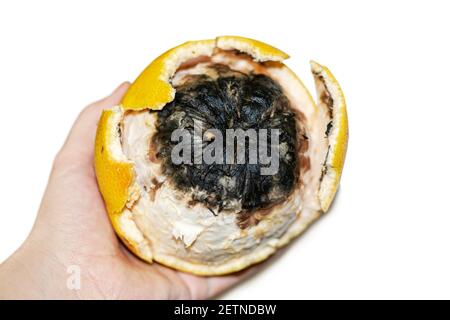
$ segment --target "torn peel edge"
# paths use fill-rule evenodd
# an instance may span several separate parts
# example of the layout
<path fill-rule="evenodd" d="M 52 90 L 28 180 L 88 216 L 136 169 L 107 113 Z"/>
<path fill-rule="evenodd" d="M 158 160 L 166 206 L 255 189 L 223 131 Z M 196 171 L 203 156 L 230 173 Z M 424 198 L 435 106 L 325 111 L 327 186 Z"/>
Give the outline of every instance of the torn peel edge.
<path fill-rule="evenodd" d="M 119 237 L 127 248 L 142 259 L 150 263 L 152 262 L 152 251 L 149 242 L 135 224 L 128 208 L 130 208 L 140 197 L 135 181 L 135 176 L 133 162 L 128 159 L 123 152 L 121 138 L 121 128 L 124 112 L 120 106 L 117 106 L 103 111 L 98 126 L 95 145 L 95 170 L 98 183 L 108 214 L 110 220 Z"/>
<path fill-rule="evenodd" d="M 171 84 L 171 79 L 182 64 L 190 60 L 204 56 L 211 57 L 217 49 L 226 50 L 236 50 L 244 53 L 252 57 L 255 62 L 273 61 L 280 62 L 289 57 L 286 53 L 276 48 L 262 42 L 252 39 L 234 36 L 223 36 L 215 39 L 186 42 L 169 50 L 154 60 L 138 77 L 131 85 L 127 92 L 122 100 L 121 105 L 124 110 L 141 110 L 145 109 L 160 110 L 175 98 L 175 89 Z"/>
<path fill-rule="evenodd" d="M 321 207 L 324 212 L 328 211 L 331 204 L 337 191 L 342 173 L 347 148 L 348 138 L 348 123 L 345 99 L 343 92 L 338 82 L 328 68 L 313 61 L 310 62 L 315 82 L 317 95 L 317 106 L 319 110 L 329 112 L 330 117 L 330 121 L 327 125 L 324 134 L 328 144 L 328 149 L 323 163 L 321 180 L 319 187 L 319 199 Z"/>
<path fill-rule="evenodd" d="M 109 215 L 120 214 L 125 206 L 129 203 L 130 199 L 135 199 L 133 188 L 135 175 L 132 161 L 128 160 L 122 150 L 121 137 L 121 125 L 124 113 L 121 107 L 117 106 L 103 111 L 98 126 L 95 143 L 95 169 L 98 185 L 106 206 Z"/>
<path fill-rule="evenodd" d="M 281 62 L 289 58 L 288 54 L 272 46 L 260 41 L 248 38 L 237 36 L 221 36 L 216 38 L 216 47 L 223 50 L 237 50 L 246 54 L 252 57 L 254 61 L 259 62 L 273 61 L 277 62 Z"/>

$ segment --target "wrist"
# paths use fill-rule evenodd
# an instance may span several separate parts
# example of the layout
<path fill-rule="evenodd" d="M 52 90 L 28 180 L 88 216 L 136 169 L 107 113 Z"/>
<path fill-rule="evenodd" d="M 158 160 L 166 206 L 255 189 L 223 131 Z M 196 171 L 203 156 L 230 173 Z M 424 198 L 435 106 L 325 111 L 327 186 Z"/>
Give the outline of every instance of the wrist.
<path fill-rule="evenodd" d="M 77 298 L 76 294 L 67 288 L 67 268 L 54 257 L 49 254 L 45 254 L 41 249 L 30 244 L 28 239 L 16 252 L 0 265 L 0 299 L 66 299 Z"/>

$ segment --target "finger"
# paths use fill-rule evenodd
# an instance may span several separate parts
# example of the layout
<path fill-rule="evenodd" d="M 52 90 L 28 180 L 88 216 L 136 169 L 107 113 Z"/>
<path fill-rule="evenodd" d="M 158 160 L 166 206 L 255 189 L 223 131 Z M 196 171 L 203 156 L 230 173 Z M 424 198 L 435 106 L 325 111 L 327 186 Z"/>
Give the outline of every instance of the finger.
<path fill-rule="evenodd" d="M 222 293 L 236 285 L 251 277 L 257 273 L 261 272 L 263 269 L 267 268 L 283 255 L 286 251 L 286 247 L 280 249 L 273 255 L 268 259 L 264 261 L 254 265 L 247 269 L 227 276 L 221 277 L 212 277 L 208 278 L 208 298 L 214 297 Z"/>
<path fill-rule="evenodd" d="M 240 283 L 260 269 L 260 265 L 256 265 L 243 271 L 237 272 L 229 275 L 221 276 L 213 276 L 207 277 L 201 276 L 197 276 L 181 272 L 178 272 L 178 277 L 182 279 L 189 289 L 190 293 L 192 299 L 207 299 L 212 298 L 236 285 Z"/>
<path fill-rule="evenodd" d="M 260 269 L 259 264 L 250 268 L 227 276 L 217 277 L 211 277 L 207 278 L 208 288 L 207 297 L 205 298 L 210 298 L 214 297 L 240 283 L 255 273 Z"/>
<path fill-rule="evenodd" d="M 63 158 L 65 162 L 73 160 L 73 161 L 91 163 L 92 161 L 96 129 L 98 121 L 103 110 L 119 104 L 122 98 L 129 86 L 129 82 L 124 82 L 118 87 L 108 96 L 87 106 L 79 115 L 72 128 L 65 142 L 58 155 L 58 157 Z"/>

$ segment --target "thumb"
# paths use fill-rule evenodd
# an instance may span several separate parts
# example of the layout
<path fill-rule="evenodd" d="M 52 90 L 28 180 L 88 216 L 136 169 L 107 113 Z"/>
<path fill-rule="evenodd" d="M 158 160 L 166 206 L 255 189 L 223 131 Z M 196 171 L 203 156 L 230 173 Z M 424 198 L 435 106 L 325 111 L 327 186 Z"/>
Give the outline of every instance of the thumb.
<path fill-rule="evenodd" d="M 49 225 L 50 220 L 55 226 L 58 222 L 70 219 L 77 219 L 77 224 L 65 222 L 65 225 L 79 225 L 83 214 L 88 215 L 88 219 L 83 220 L 84 225 L 95 223 L 100 231 L 100 225 L 107 226 L 108 222 L 104 210 L 103 204 L 98 190 L 94 173 L 94 146 L 97 123 L 103 110 L 119 104 L 129 85 L 128 83 L 123 83 L 108 96 L 88 106 L 82 111 L 73 125 L 65 142 L 55 159 L 44 196 L 42 200 L 36 225 L 43 225 L 42 231 Z M 111 231 L 106 226 L 103 230 Z"/>
<path fill-rule="evenodd" d="M 84 108 L 73 125 L 65 142 L 58 154 L 57 159 L 66 164 L 71 161 L 77 161 L 77 164 L 91 164 L 94 150 L 93 144 L 94 145 L 97 123 L 103 110 L 119 104 L 122 98 L 126 92 L 130 84 L 128 82 L 124 82 L 119 86 L 108 96 L 98 101 L 91 104 Z"/>

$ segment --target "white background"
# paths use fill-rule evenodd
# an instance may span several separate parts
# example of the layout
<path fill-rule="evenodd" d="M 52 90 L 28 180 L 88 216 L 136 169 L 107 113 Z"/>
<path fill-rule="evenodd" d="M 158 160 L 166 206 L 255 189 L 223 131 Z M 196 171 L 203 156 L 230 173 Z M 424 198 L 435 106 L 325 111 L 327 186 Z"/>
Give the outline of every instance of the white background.
<path fill-rule="evenodd" d="M 308 60 L 314 59 L 330 68 L 342 85 L 347 100 L 350 126 L 349 148 L 340 190 L 333 208 L 307 232 L 288 247 L 284 254 L 272 260 L 264 271 L 226 294 L 224 298 L 450 298 L 450 254 L 449 165 L 450 85 L 449 8 L 446 1 L 312 1 L 307 4 L 299 1 L 120 1 L 104 1 L 9 1 L 0 3 L 0 97 L 1 105 L 0 128 L 1 146 L 0 169 L 0 261 L 6 259 L 24 240 L 32 226 L 54 156 L 61 145 L 73 121 L 83 106 L 107 94 L 124 80 L 133 80 L 150 61 L 164 51 L 187 40 L 209 38 L 226 34 L 239 35 L 260 39 L 289 53 L 292 58 L 286 62 L 303 78 L 307 86 L 313 89 Z"/>

